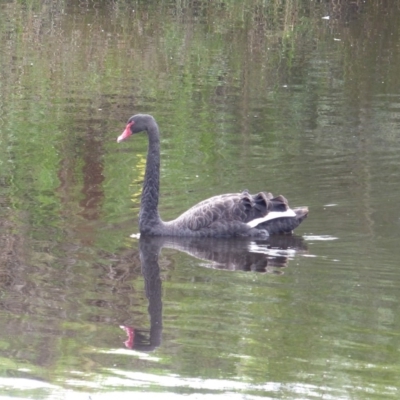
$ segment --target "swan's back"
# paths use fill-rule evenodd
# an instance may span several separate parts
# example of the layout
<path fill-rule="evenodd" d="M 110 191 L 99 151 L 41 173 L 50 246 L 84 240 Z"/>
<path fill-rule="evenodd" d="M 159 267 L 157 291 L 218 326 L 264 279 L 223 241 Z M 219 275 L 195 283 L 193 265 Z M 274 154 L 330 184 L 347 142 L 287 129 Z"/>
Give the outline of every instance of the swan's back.
<path fill-rule="evenodd" d="M 284 213 L 290 210 L 286 199 L 282 196 L 273 197 L 272 193 L 261 192 L 255 195 L 252 195 L 245 191 L 241 193 L 232 193 L 215 196 L 201 202 L 192 207 L 173 221 L 166 223 L 175 232 L 181 231 L 188 235 L 191 231 L 194 236 L 224 236 L 247 235 L 251 228 L 255 228 L 259 223 L 252 221 L 261 221 L 266 217 L 272 213 Z"/>

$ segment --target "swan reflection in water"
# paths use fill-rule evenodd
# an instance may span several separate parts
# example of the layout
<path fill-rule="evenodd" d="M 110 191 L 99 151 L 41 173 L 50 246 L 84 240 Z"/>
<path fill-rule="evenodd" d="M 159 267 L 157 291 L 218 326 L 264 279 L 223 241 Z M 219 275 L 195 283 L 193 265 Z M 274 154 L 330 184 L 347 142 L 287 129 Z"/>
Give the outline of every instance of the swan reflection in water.
<path fill-rule="evenodd" d="M 234 239 L 221 239 L 165 237 L 140 237 L 139 244 L 141 267 L 145 285 L 145 293 L 149 303 L 148 310 L 150 318 L 150 330 L 142 329 L 126 326 L 120 326 L 127 333 L 127 339 L 124 343 L 127 348 L 139 351 L 149 352 L 160 346 L 162 335 L 162 286 L 160 274 L 159 257 L 162 248 L 168 248 L 175 249 L 188 254 L 201 260 L 201 265 L 206 267 L 230 271 L 247 271 L 278 274 L 282 273 L 282 268 L 288 266 L 288 262 L 296 252 L 305 252 L 307 248 L 302 237 L 292 236 L 272 236 L 265 240 Z"/>

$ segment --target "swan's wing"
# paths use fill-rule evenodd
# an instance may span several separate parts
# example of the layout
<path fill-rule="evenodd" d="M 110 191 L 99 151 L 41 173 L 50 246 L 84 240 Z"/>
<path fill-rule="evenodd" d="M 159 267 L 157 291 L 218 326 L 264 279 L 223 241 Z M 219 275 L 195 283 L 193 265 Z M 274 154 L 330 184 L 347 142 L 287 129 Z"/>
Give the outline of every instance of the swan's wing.
<path fill-rule="evenodd" d="M 175 223 L 184 225 L 188 228 L 195 231 L 209 227 L 214 223 L 242 222 L 247 224 L 251 227 L 254 227 L 261 223 L 265 222 L 268 215 L 275 218 L 274 214 L 278 213 L 285 217 L 284 212 L 291 212 L 287 200 L 282 196 L 275 197 L 270 193 L 261 192 L 253 196 L 246 191 L 241 193 L 234 193 L 217 196 L 210 198 L 199 203 L 188 210 L 175 220 Z"/>

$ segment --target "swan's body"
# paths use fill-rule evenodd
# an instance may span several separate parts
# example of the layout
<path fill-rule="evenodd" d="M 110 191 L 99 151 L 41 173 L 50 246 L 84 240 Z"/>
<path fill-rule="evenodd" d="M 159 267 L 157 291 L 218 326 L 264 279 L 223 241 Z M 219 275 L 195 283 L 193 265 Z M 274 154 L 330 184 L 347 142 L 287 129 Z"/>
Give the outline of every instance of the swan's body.
<path fill-rule="evenodd" d="M 120 142 L 132 134 L 147 131 L 149 142 L 139 221 L 140 235 L 162 236 L 228 237 L 233 236 L 259 236 L 264 237 L 270 234 L 290 233 L 308 216 L 308 207 L 290 209 L 287 200 L 282 196 L 273 197 L 271 193 L 261 192 L 253 196 L 247 192 L 227 194 L 212 197 L 197 204 L 172 221 L 166 222 L 162 221 L 158 212 L 160 157 L 160 145 L 158 125 L 152 115 L 138 114 L 131 117 L 123 133 L 116 140 Z"/>

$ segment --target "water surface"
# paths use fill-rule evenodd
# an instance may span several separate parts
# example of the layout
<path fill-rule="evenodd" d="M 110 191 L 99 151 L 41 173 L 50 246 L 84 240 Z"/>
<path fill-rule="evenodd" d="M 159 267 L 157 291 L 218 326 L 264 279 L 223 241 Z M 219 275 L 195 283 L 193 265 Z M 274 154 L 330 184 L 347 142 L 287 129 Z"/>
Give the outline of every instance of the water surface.
<path fill-rule="evenodd" d="M 0 1 L 0 355 L 0 398 L 72 399 L 144 398 L 289 399 L 397 399 L 399 390 L 399 251 L 400 217 L 397 206 L 399 196 L 400 58 L 399 6 L 380 2 L 341 4 L 249 0 L 244 2 L 96 2 Z M 117 145 L 116 140 L 130 115 L 140 112 L 154 114 L 161 129 L 162 160 L 160 214 L 168 220 L 206 197 L 226 192 L 265 190 L 285 195 L 293 206 L 309 205 L 310 215 L 292 237 L 258 241 L 143 241 L 129 236 L 136 232 L 147 145 L 145 135 Z"/>

